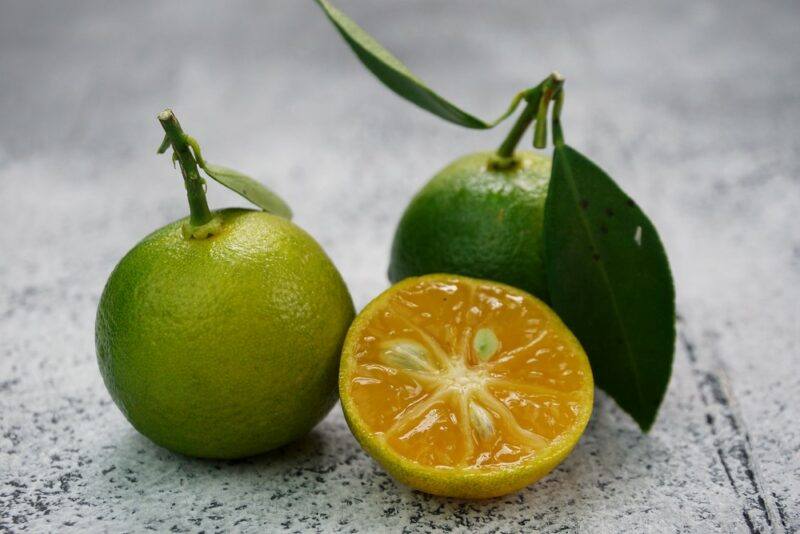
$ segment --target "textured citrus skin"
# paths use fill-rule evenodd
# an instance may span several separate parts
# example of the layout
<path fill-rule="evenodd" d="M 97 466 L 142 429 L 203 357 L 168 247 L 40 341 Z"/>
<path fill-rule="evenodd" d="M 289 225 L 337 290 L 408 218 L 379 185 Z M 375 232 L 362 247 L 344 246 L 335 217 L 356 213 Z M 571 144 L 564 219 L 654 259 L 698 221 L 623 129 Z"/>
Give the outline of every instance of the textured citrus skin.
<path fill-rule="evenodd" d="M 345 282 L 320 246 L 305 232 L 288 220 L 262 212 L 230 208 L 216 213 L 222 218 L 222 232 L 205 240 L 184 239 L 181 235 L 182 220 L 169 224 L 146 237 L 123 258 L 111 274 L 100 301 L 96 324 L 96 347 L 100 371 L 112 398 L 135 428 L 161 446 L 186 455 L 211 458 L 237 458 L 264 452 L 303 436 L 330 410 L 337 398 L 338 357 L 346 331 L 355 313 Z"/>
<path fill-rule="evenodd" d="M 397 293 L 423 282 L 447 282 L 457 278 L 468 283 L 478 284 L 487 282 L 449 274 L 432 274 L 419 277 L 410 277 L 389 288 L 367 305 L 354 320 L 349 330 L 343 347 L 339 378 L 339 388 L 344 416 L 353 434 L 364 449 L 395 479 L 418 490 L 437 495 L 469 499 L 482 499 L 496 497 L 518 491 L 545 476 L 562 462 L 571 452 L 580 439 L 592 413 L 594 392 L 591 368 L 587 357 L 579 342 L 553 311 L 546 304 L 540 303 L 550 316 L 549 320 L 565 344 L 581 358 L 583 372 L 588 376 L 579 417 L 574 425 L 533 458 L 510 465 L 486 469 L 445 468 L 422 465 L 397 453 L 373 432 L 360 413 L 358 402 L 351 394 L 351 379 L 357 366 L 359 342 L 370 324 L 380 314 L 385 313 L 387 302 Z M 505 288 L 510 294 L 519 294 L 520 290 L 495 282 L 488 282 L 499 288 Z"/>
<path fill-rule="evenodd" d="M 456 160 L 436 175 L 413 199 L 403 215 L 394 236 L 388 277 L 393 283 L 410 276 L 442 272 L 498 281 L 523 289 L 547 301 L 547 290 L 544 265 L 542 232 L 544 207 L 551 167 L 551 158 L 528 151 L 514 153 L 518 164 L 504 171 L 491 168 L 492 152 L 473 153 Z"/>

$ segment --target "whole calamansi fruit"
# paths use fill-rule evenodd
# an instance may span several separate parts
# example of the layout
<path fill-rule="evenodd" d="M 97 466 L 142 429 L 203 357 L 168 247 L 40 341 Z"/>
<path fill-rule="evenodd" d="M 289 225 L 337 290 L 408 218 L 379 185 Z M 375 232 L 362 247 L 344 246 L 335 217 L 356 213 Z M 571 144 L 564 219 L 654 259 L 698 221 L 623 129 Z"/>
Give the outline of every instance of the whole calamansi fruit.
<path fill-rule="evenodd" d="M 413 199 L 405 211 L 397 228 L 391 251 L 389 278 L 393 283 L 409 277 L 432 273 L 450 273 L 497 281 L 521 288 L 545 300 L 547 293 L 542 235 L 544 208 L 551 168 L 551 158 L 529 151 L 516 151 L 510 159 L 499 159 L 494 152 L 473 153 L 456 160 L 437 174 Z"/>
<path fill-rule="evenodd" d="M 157 444 L 186 455 L 211 458 L 237 458 L 269 451 L 305 434 L 326 415 L 337 399 L 337 378 L 340 349 L 355 312 L 350 295 L 336 267 L 311 236 L 282 216 L 240 208 L 209 212 L 195 160 L 215 178 L 235 189 L 238 185 L 220 174 L 220 168 L 205 165 L 198 151 L 192 153 L 188 147 L 196 142 L 183 133 L 170 111 L 159 115 L 183 171 L 192 210 L 191 217 L 169 224 L 146 237 L 121 260 L 109 278 L 100 300 L 96 325 L 96 345 L 100 372 L 114 401 L 134 427 Z M 248 182 L 249 196 L 257 185 Z M 228 177 L 242 175 L 226 170 Z"/>

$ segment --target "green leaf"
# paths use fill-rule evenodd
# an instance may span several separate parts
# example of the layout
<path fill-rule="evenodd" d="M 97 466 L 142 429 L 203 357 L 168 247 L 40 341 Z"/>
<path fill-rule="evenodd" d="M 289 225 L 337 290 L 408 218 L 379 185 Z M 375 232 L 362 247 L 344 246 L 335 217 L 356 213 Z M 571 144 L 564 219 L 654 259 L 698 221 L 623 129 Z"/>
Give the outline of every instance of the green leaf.
<path fill-rule="evenodd" d="M 675 342 L 675 318 L 674 287 L 666 255 L 658 234 L 648 218 L 608 175 L 588 159 L 566 144 L 555 148 L 551 180 L 545 207 L 544 240 L 549 291 L 552 306 L 582 343 L 589 357 L 597 385 L 610 394 L 623 409 L 629 413 L 645 432 L 651 427 L 669 382 Z"/>
<path fill-rule="evenodd" d="M 184 142 L 189 146 L 197 164 L 211 178 L 240 195 L 265 211 L 288 219 L 292 219 L 292 212 L 287 203 L 280 197 L 258 181 L 238 171 L 206 162 L 202 154 L 198 141 L 187 134 L 182 134 Z"/>
<path fill-rule="evenodd" d="M 265 211 L 288 219 L 292 218 L 292 211 L 283 199 L 256 180 L 235 170 L 203 162 L 198 162 L 206 174 L 221 184 L 237 193 Z"/>
<path fill-rule="evenodd" d="M 448 121 L 468 128 L 479 129 L 489 129 L 500 123 L 514 111 L 521 100 L 530 90 L 519 93 L 514 99 L 506 112 L 493 122 L 486 122 L 464 111 L 431 90 L 400 61 L 353 21 L 326 0 L 315 0 L 366 68 L 390 89 L 400 96 L 422 108 Z"/>

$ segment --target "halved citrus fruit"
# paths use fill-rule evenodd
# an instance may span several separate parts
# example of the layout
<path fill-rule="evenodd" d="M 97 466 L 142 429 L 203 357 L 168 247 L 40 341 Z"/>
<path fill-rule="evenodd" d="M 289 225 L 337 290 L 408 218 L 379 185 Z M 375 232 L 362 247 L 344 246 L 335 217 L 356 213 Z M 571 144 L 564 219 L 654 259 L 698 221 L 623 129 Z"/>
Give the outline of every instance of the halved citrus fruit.
<path fill-rule="evenodd" d="M 341 401 L 348 424 L 361 445 L 397 480 L 431 494 L 467 498 L 486 498 L 514 492 L 541 478 L 562 462 L 577 443 L 591 415 L 593 400 L 593 379 L 588 359 L 579 342 L 550 308 L 527 292 L 498 283 L 452 275 L 430 275 L 402 280 L 372 301 L 353 322 L 345 341 L 339 379 Z"/>

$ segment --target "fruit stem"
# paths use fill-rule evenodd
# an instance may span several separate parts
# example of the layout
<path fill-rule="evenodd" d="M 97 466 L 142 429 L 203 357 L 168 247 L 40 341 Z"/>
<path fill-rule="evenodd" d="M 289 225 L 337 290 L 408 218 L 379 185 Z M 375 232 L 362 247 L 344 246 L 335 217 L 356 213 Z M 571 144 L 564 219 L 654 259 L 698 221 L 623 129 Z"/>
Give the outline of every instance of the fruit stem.
<path fill-rule="evenodd" d="M 525 98 L 527 103 L 525 107 L 507 136 L 496 152 L 497 157 L 502 160 L 512 158 L 516 147 L 521 138 L 536 116 L 541 95 L 541 86 L 536 88 Z"/>
<path fill-rule="evenodd" d="M 552 133 L 554 146 L 563 146 L 565 142 L 562 128 L 560 118 L 564 100 L 564 92 L 562 88 L 556 96 L 551 118 L 552 124 Z"/>
<path fill-rule="evenodd" d="M 208 206 L 204 186 L 205 182 L 199 173 L 197 163 L 187 141 L 187 136 L 183 131 L 176 117 L 171 109 L 166 109 L 158 114 L 158 119 L 166 134 L 165 143 L 161 143 L 164 150 L 167 139 L 174 150 L 174 157 L 178 162 L 184 179 L 190 211 L 189 223 L 193 227 L 199 227 L 207 224 L 212 221 L 213 215 Z"/>
<path fill-rule="evenodd" d="M 564 82 L 563 76 L 559 73 L 554 71 L 551 75 L 529 93 L 525 98 L 527 103 L 508 135 L 496 152 L 498 160 L 508 160 L 512 158 L 517 145 L 525 132 L 535 119 L 537 123 L 534 138 L 534 147 L 543 149 L 546 145 L 546 114 L 551 99 L 560 92 Z"/>

